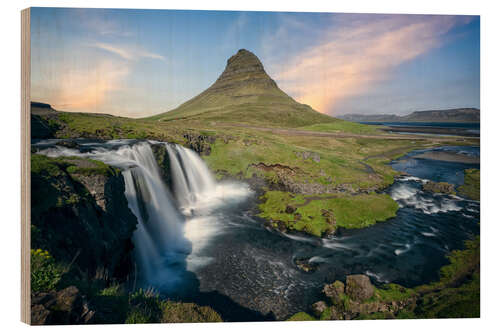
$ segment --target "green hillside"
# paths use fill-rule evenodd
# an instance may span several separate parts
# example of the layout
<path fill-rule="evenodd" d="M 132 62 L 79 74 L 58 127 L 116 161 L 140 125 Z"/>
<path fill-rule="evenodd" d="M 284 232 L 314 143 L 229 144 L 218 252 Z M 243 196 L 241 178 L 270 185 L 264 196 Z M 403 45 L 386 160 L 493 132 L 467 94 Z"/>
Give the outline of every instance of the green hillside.
<path fill-rule="evenodd" d="M 227 65 L 224 71 L 212 86 L 197 96 L 186 102 L 174 110 L 154 116 L 148 119 L 163 121 L 168 121 L 178 119 L 184 119 L 210 121 L 234 122 L 250 124 L 264 124 L 268 126 L 291 127 L 307 126 L 318 123 L 334 122 L 336 119 L 313 110 L 310 106 L 298 103 L 279 88 L 266 72 L 260 60 L 251 52 L 241 49 L 227 61 Z"/>

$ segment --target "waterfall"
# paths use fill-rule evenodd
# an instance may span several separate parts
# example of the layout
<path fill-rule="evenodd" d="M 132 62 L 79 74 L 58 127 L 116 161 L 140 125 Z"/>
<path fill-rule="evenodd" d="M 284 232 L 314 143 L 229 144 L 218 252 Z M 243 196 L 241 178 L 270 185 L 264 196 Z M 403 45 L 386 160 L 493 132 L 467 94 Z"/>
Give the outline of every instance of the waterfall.
<path fill-rule="evenodd" d="M 166 144 L 171 166 L 171 174 L 173 181 L 174 192 L 179 203 L 180 207 L 185 214 L 191 214 L 191 211 L 196 208 L 196 204 L 216 189 L 216 183 L 203 160 L 194 152 L 181 146 L 177 145 Z"/>
<path fill-rule="evenodd" d="M 150 146 L 146 142 L 131 146 L 123 147 L 117 151 L 122 154 L 129 160 L 137 163 L 133 167 L 123 171 L 125 182 L 125 193 L 130 208 L 139 221 L 138 226 L 133 236 L 133 242 L 136 247 L 136 253 L 141 274 L 146 283 L 157 286 L 161 286 L 167 289 L 174 286 L 179 282 L 180 277 L 176 274 L 179 270 L 180 266 L 184 265 L 186 257 L 191 251 L 190 242 L 183 237 L 185 219 L 175 206 L 174 201 L 163 181 Z"/>
<path fill-rule="evenodd" d="M 173 196 L 163 180 L 149 142 L 139 142 L 132 140 L 114 140 L 104 143 L 80 144 L 86 148 L 81 151 L 55 145 L 38 152 L 52 157 L 63 156 L 76 156 L 96 159 L 121 169 L 125 184 L 125 194 L 130 208 L 138 220 L 137 230 L 132 234 L 139 271 L 139 284 L 146 286 L 150 286 L 167 291 L 176 291 L 185 278 L 187 270 L 193 270 L 210 262 L 210 258 L 204 257 L 204 248 L 220 230 L 218 220 L 213 211 L 222 206 L 227 206 L 246 198 L 250 191 L 247 185 L 231 182 L 217 183 L 205 163 L 194 151 L 175 144 L 164 143 L 169 154 L 171 178 L 173 182 Z"/>

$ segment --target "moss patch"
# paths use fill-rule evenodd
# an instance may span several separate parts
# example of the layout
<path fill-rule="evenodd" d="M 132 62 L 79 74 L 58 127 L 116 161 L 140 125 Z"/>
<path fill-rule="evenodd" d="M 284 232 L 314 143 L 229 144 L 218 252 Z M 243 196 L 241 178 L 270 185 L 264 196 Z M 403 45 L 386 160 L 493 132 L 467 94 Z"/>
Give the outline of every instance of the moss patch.
<path fill-rule="evenodd" d="M 375 224 L 376 222 L 383 221 L 395 216 L 399 206 L 389 195 L 373 193 L 349 196 L 321 195 L 294 195 L 288 192 L 274 191 L 268 191 L 260 198 L 264 201 L 259 206 L 260 212 L 259 216 L 270 220 L 278 226 L 279 221 L 285 224 L 287 229 L 292 230 L 303 231 L 318 236 L 333 231 L 338 227 L 351 228 L 360 228 Z"/>
<path fill-rule="evenodd" d="M 305 312 L 300 312 L 295 314 L 288 319 L 286 320 L 291 321 L 313 321 L 317 319 L 310 315 Z"/>

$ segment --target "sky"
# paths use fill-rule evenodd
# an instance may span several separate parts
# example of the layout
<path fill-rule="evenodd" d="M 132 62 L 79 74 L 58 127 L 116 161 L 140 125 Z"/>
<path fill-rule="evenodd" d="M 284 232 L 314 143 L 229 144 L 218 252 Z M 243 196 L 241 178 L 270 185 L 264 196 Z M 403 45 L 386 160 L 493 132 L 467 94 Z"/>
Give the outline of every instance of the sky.
<path fill-rule="evenodd" d="M 270 76 L 275 79 L 279 87 L 299 102 L 311 105 L 316 110 L 333 116 L 350 113 L 373 114 L 407 114 L 413 111 L 462 107 L 480 107 L 480 20 L 478 16 L 308 13 L 212 11 L 196 11 L 33 8 L 31 14 L 31 100 L 51 103 L 56 110 L 104 113 L 127 117 L 145 117 L 171 110 L 208 88 L 224 70 L 228 58 L 243 47 L 258 56 Z"/>

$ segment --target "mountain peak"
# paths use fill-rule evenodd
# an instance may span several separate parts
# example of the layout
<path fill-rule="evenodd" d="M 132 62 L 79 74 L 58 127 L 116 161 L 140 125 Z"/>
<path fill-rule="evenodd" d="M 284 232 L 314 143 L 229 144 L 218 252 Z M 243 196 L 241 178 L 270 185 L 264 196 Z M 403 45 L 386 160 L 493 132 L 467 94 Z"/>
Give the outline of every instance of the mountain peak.
<path fill-rule="evenodd" d="M 255 54 L 245 49 L 240 49 L 237 53 L 230 57 L 227 61 L 227 66 L 244 66 L 242 67 L 251 66 L 260 67 L 261 70 L 263 70 L 263 65 Z"/>
<path fill-rule="evenodd" d="M 214 84 L 208 89 L 214 89 L 227 88 L 229 83 L 233 88 L 238 86 L 251 84 L 250 85 L 256 88 L 258 87 L 264 89 L 273 88 L 277 88 L 276 84 L 268 75 L 265 71 L 264 67 L 258 57 L 253 53 L 245 49 L 241 49 L 227 60 L 226 68 Z"/>
<path fill-rule="evenodd" d="M 230 57 L 223 72 L 209 88 L 177 108 L 151 118 L 160 120 L 187 119 L 209 120 L 250 123 L 262 123 L 293 127 L 304 126 L 316 123 L 333 121 L 331 117 L 319 113 L 308 106 L 297 102 L 280 89 L 276 83 L 266 72 L 262 63 L 255 54 L 245 49 L 241 49 Z"/>

